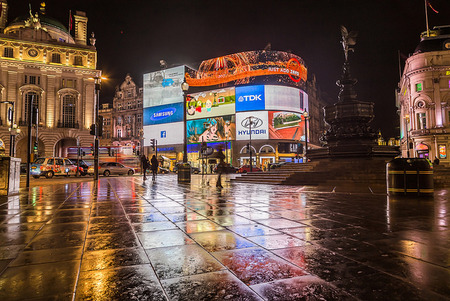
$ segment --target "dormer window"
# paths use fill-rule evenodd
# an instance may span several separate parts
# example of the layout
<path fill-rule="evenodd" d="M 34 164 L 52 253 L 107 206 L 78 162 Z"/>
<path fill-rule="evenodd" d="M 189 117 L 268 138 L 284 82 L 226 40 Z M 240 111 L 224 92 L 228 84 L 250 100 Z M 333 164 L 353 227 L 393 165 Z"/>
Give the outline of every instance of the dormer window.
<path fill-rule="evenodd" d="M 416 83 L 415 88 L 416 86 L 416 92 L 420 92 L 423 91 L 423 84 L 421 83 Z"/>
<path fill-rule="evenodd" d="M 56 53 L 53 53 L 52 56 L 52 60 L 50 60 L 54 63 L 61 63 L 61 58 L 60 54 Z"/>
<path fill-rule="evenodd" d="M 12 58 L 14 58 L 14 51 L 12 47 L 5 47 L 4 50 L 3 57 Z"/>
<path fill-rule="evenodd" d="M 82 66 L 83 64 L 83 58 L 80 56 L 75 56 L 74 59 L 74 65 L 78 66 Z"/>

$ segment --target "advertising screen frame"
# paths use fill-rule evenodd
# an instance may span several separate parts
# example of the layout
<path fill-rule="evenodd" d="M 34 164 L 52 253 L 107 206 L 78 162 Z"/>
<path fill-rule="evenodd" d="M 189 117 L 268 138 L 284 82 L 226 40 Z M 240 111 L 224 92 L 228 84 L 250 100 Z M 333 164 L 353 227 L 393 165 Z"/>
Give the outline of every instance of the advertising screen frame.
<path fill-rule="evenodd" d="M 208 118 L 189 120 L 187 122 L 187 137 L 188 143 L 213 142 L 235 140 L 236 134 L 236 118 L 234 114 L 230 115 Z"/>
<path fill-rule="evenodd" d="M 183 102 L 183 92 L 180 85 L 185 81 L 186 66 L 182 65 L 153 72 L 147 73 L 143 75 L 143 108 L 170 104 L 174 103 Z"/>
<path fill-rule="evenodd" d="M 183 103 L 173 103 L 159 106 L 149 107 L 143 109 L 143 125 L 145 126 L 149 125 L 162 124 L 183 121 Z"/>
<path fill-rule="evenodd" d="M 235 87 L 227 87 L 218 89 L 195 93 L 189 94 L 189 98 L 186 104 L 187 116 L 187 120 L 188 120 L 217 117 L 218 116 L 223 116 L 235 114 Z"/>

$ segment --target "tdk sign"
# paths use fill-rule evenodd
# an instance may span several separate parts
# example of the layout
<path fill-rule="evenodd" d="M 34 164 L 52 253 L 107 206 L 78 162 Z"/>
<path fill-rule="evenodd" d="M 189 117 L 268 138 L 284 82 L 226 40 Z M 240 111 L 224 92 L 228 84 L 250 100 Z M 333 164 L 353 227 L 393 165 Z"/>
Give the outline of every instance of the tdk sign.
<path fill-rule="evenodd" d="M 236 112 L 242 111 L 246 111 L 265 110 L 265 92 L 264 85 L 257 85 L 253 86 L 236 86 L 235 90 L 237 102 L 236 100 Z"/>
<path fill-rule="evenodd" d="M 239 102 L 250 101 L 259 101 L 257 100 L 261 101 L 262 100 L 261 97 L 263 95 L 258 94 L 260 95 L 250 95 L 240 96 L 238 99 Z"/>

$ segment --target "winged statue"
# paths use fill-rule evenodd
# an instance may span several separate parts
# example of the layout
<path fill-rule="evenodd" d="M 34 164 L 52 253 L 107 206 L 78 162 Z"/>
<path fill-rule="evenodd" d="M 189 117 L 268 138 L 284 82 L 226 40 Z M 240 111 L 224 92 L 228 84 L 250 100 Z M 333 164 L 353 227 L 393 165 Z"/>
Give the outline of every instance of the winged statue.
<path fill-rule="evenodd" d="M 356 38 L 358 34 L 357 32 L 353 31 L 348 32 L 348 31 L 346 27 L 341 25 L 341 31 L 342 39 L 341 44 L 342 44 L 345 56 L 345 60 L 347 63 L 348 59 L 348 54 L 349 50 L 354 52 L 354 47 L 356 44 Z"/>

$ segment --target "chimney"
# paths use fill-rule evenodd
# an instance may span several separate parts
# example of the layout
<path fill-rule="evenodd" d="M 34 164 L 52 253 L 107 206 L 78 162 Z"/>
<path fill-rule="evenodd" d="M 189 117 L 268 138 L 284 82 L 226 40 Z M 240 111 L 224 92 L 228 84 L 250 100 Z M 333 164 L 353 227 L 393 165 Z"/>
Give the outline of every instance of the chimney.
<path fill-rule="evenodd" d="M 76 44 L 87 45 L 87 24 L 88 18 L 86 17 L 86 13 L 81 11 L 77 11 L 74 15 L 75 34 L 74 38 Z"/>

